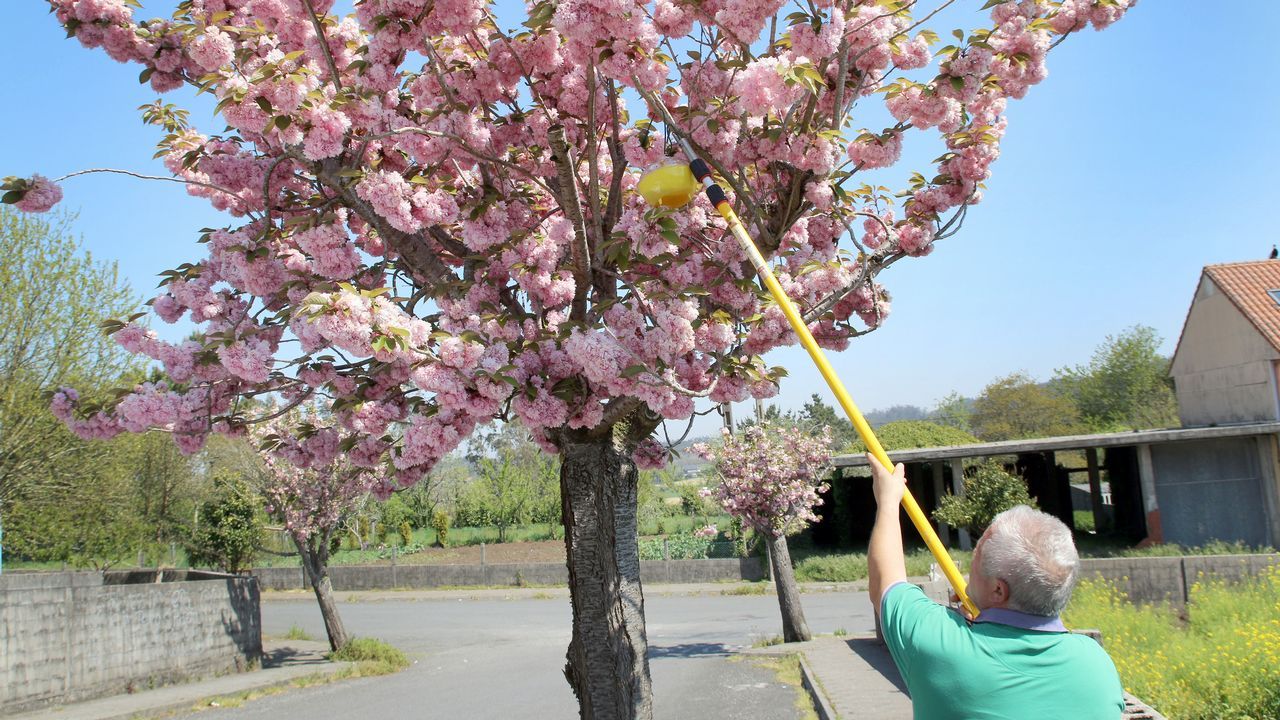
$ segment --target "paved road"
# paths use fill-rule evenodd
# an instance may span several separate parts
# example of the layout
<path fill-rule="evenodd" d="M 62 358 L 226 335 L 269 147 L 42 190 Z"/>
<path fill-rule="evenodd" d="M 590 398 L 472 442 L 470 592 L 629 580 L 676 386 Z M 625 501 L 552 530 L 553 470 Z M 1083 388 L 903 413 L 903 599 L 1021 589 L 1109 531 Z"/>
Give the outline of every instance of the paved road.
<path fill-rule="evenodd" d="M 416 664 L 399 674 L 314 687 L 256 700 L 239 708 L 200 712 L 199 720 L 230 718 L 314 719 L 393 718 L 576 718 L 577 704 L 561 673 L 571 623 L 567 597 L 506 600 L 383 600 L 345 604 L 340 608 L 349 633 L 384 639 L 410 653 Z M 750 718 L 754 720 L 791 720 L 797 717 L 792 690 L 778 682 L 772 672 L 732 658 L 733 651 L 781 632 L 775 596 L 663 595 L 660 585 L 647 595 L 646 609 L 656 716 L 661 720 Z M 873 628 L 866 593 L 805 593 L 803 601 L 809 626 L 815 633 L 864 632 Z M 296 624 L 315 637 L 323 637 L 323 626 L 316 605 L 299 596 L 298 600 L 263 602 L 264 633 L 279 636 Z"/>

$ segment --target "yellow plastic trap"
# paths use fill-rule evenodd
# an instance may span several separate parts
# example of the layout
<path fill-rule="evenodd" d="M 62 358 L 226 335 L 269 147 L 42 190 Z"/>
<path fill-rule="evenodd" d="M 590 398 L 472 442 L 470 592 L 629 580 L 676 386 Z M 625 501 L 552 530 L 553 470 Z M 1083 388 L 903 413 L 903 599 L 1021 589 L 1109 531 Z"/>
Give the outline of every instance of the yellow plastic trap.
<path fill-rule="evenodd" d="M 649 205 L 657 207 L 679 208 L 690 202 L 700 192 L 701 186 L 686 163 L 673 160 L 648 169 L 638 183 L 637 190 Z"/>

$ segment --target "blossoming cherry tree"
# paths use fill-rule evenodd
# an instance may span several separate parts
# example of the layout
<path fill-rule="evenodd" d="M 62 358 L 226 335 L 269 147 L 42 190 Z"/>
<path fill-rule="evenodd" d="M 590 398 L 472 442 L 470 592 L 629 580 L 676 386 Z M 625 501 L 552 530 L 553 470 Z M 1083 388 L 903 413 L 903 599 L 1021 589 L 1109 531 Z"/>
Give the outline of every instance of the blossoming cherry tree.
<path fill-rule="evenodd" d="M 978 201 L 1007 127 L 1005 106 L 1044 78 L 1049 48 L 1071 33 L 1118 20 L 1132 0 L 990 0 L 988 24 L 941 47 L 919 3 L 905 0 L 818 0 L 795 9 L 777 0 L 530 0 L 521 19 L 501 19 L 487 0 L 360 0 L 347 18 L 331 14 L 332 0 L 181 0 L 170 18 L 138 20 L 136 0 L 49 0 L 57 20 L 79 43 L 141 68 L 140 78 L 160 94 L 191 87 L 217 98 L 215 130 L 200 131 L 180 107 L 158 101 L 142 110 L 160 136 L 158 154 L 172 178 L 228 216 L 225 226 L 199 231 L 203 256 L 170 271 L 150 310 L 163 322 L 187 318 L 201 329 L 192 339 L 171 343 L 132 321 L 111 326 L 122 345 L 163 365 L 170 379 L 94 403 L 66 389 L 53 407 L 75 430 L 91 438 L 161 426 L 191 452 L 212 432 L 235 432 L 257 420 L 238 399 L 263 395 L 326 403 L 351 464 L 380 469 L 398 487 L 413 485 L 482 422 L 516 416 L 548 451 L 560 454 L 573 625 L 566 672 L 585 717 L 650 717 L 651 701 L 636 535 L 636 465 L 661 458 L 652 434 L 661 422 L 690 419 L 697 401 L 732 402 L 775 395 L 782 372 L 765 364 L 764 353 L 794 341 L 781 310 L 756 287 L 751 267 L 704 199 L 678 210 L 649 209 L 633 191 L 640 169 L 662 160 L 657 102 L 675 117 L 665 130 L 688 139 L 716 173 L 822 345 L 835 350 L 886 321 L 891 303 L 879 275 L 903 258 L 928 255 Z M 911 137 L 926 134 L 945 149 L 934 165 L 896 192 L 876 182 L 874 170 L 894 165 Z M 39 212 L 60 199 L 56 180 L 5 178 L 0 199 Z M 861 129 L 854 117 L 865 102 L 885 102 L 893 125 Z"/>

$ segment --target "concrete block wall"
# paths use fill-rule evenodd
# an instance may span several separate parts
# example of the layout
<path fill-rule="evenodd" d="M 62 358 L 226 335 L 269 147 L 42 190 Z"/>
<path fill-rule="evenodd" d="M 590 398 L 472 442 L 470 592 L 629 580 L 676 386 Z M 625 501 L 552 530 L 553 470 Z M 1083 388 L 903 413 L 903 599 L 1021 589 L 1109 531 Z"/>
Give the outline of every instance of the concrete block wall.
<path fill-rule="evenodd" d="M 1253 555 L 1240 555 L 1083 559 L 1081 563 L 1081 578 L 1100 577 L 1116 584 L 1133 602 L 1146 603 L 1169 602 L 1178 606 L 1186 603 L 1191 586 L 1199 580 L 1208 577 L 1221 578 L 1230 582 L 1257 575 L 1266 568 L 1280 563 L 1280 554 L 1257 554 Z"/>
<path fill-rule="evenodd" d="M 330 579 L 335 590 L 344 591 L 462 586 L 568 585 L 567 567 L 562 563 L 522 563 L 518 564 L 453 565 L 359 565 L 335 566 L 330 568 Z M 726 559 L 641 561 L 641 579 L 645 584 L 692 583 L 747 580 L 754 581 L 767 578 L 767 572 L 760 558 L 730 558 Z M 281 590 L 307 588 L 301 567 L 289 568 L 257 568 L 253 572 L 263 590 Z"/>
<path fill-rule="evenodd" d="M 51 573 L 40 579 L 22 578 L 0 584 L 0 715 L 44 706 L 127 692 L 199 676 L 242 670 L 262 657 L 258 583 L 247 577 L 131 585 L 104 585 L 99 575 L 96 586 L 87 574 Z"/>

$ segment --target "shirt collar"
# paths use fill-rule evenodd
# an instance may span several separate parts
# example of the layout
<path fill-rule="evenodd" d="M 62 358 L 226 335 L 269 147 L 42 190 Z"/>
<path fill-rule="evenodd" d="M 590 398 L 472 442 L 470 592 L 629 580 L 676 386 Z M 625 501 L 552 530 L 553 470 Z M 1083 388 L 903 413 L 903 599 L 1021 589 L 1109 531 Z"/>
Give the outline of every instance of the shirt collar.
<path fill-rule="evenodd" d="M 1043 632 L 1068 632 L 1059 616 L 1044 616 L 1031 614 L 1006 608 L 989 608 L 982 611 L 975 622 L 980 623 L 992 623 L 1010 626 L 1022 629 Z"/>

